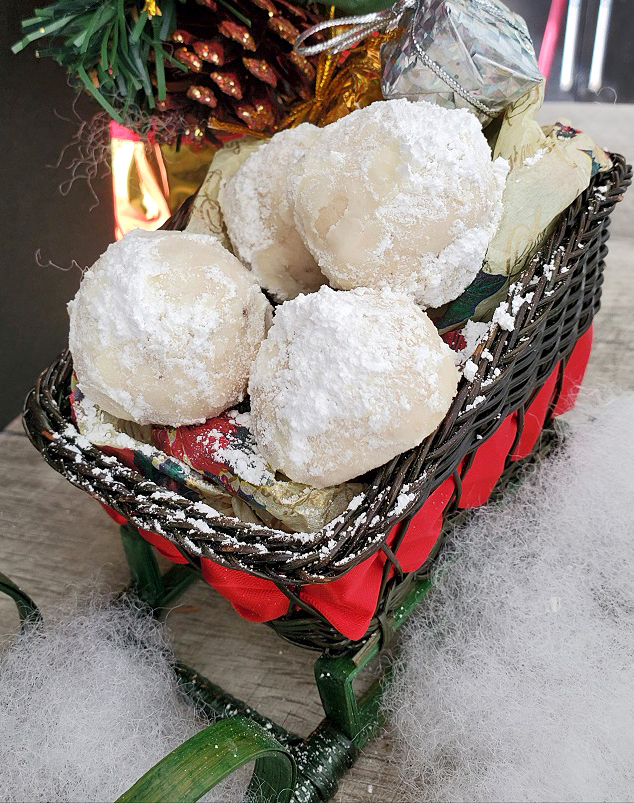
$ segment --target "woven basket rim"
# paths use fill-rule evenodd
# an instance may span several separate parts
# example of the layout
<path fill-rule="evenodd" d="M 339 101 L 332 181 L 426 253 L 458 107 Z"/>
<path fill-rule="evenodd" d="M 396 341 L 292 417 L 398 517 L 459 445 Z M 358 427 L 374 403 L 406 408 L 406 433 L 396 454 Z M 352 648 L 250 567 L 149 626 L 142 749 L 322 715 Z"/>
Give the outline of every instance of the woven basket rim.
<path fill-rule="evenodd" d="M 462 377 L 450 410 L 438 429 L 418 446 L 376 470 L 372 481 L 346 512 L 315 533 L 303 534 L 288 533 L 219 514 L 204 503 L 192 502 L 174 491 L 167 491 L 93 446 L 78 433 L 70 418 L 68 395 L 72 365 L 68 351 L 44 371 L 25 402 L 24 423 L 28 435 L 50 464 L 78 485 L 139 527 L 167 537 L 189 561 L 198 566 L 201 558 L 266 579 L 286 588 L 336 580 L 381 548 L 395 524 L 412 518 L 435 489 L 456 470 L 456 466 L 477 445 L 493 435 L 510 410 L 505 407 L 503 391 L 510 375 L 542 338 L 544 322 L 569 289 L 577 265 L 586 257 L 586 250 L 631 181 L 631 170 L 621 155 L 613 154 L 613 169 L 596 175 L 587 190 L 561 215 L 553 233 L 511 287 L 505 303 L 514 316 L 514 328 L 504 328 L 505 321 L 492 324 L 488 337 L 471 358 L 477 369 L 471 382 Z M 187 208 L 174 216 L 171 228 L 181 227 L 189 213 Z M 111 478 L 106 490 L 96 487 L 104 472 Z M 398 500 L 402 491 L 411 498 L 399 505 Z M 73 473 L 72 463 L 83 465 Z M 526 397 L 536 389 L 529 385 Z"/>

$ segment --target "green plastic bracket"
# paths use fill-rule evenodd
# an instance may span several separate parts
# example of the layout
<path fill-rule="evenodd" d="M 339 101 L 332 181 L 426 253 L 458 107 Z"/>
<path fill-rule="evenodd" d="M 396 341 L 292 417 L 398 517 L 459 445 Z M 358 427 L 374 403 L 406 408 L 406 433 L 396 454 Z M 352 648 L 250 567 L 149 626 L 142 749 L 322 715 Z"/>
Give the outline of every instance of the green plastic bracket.
<path fill-rule="evenodd" d="M 338 657 L 321 656 L 314 664 L 315 676 L 323 707 L 327 717 L 359 748 L 367 743 L 380 726 L 380 705 L 382 689 L 382 681 L 376 680 L 358 700 L 354 691 L 353 684 L 369 663 L 380 651 L 382 640 L 382 633 L 378 630 L 361 646 L 355 650 Z M 411 612 L 427 594 L 431 588 L 431 582 L 426 578 L 415 584 L 399 608 L 386 618 L 386 626 L 396 632 Z M 383 680 L 390 673 L 386 670 L 383 674 Z"/>
<path fill-rule="evenodd" d="M 0 573 L 0 592 L 10 596 L 14 601 L 16 605 L 20 619 L 22 632 L 31 624 L 42 621 L 41 613 L 33 601 L 29 596 L 4 574 Z"/>
<path fill-rule="evenodd" d="M 251 761 L 255 761 L 253 776 L 248 792 L 249 799 L 262 803 L 289 803 L 296 780 L 296 765 L 291 753 L 265 730 L 248 719 L 235 717 L 218 721 L 185 742 L 159 762 L 118 799 L 117 803 L 161 803 L 165 801 L 177 801 L 181 803 L 194 803 L 220 782 Z"/>
<path fill-rule="evenodd" d="M 134 527 L 130 525 L 120 527 L 123 547 L 127 562 L 130 570 L 132 586 L 138 597 L 155 611 L 159 611 L 169 605 L 193 583 L 198 577 L 196 570 L 188 565 L 176 565 L 169 569 L 165 574 L 161 574 L 153 547 L 147 542 L 142 537 Z"/>
<path fill-rule="evenodd" d="M 182 663 L 176 663 L 174 667 L 179 677 L 181 689 L 192 700 L 200 711 L 210 718 L 229 718 L 242 717 L 260 726 L 294 757 L 297 767 L 297 778 L 292 799 L 294 803 L 323 803 L 332 797 L 341 778 L 353 764 L 359 750 L 330 720 L 326 719 L 305 739 L 285 729 Z"/>

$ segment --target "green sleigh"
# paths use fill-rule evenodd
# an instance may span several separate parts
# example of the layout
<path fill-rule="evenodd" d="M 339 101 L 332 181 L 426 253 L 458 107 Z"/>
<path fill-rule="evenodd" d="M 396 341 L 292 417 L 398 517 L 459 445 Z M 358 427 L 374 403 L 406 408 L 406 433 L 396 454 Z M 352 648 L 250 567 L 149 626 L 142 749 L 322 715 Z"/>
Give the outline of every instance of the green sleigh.
<path fill-rule="evenodd" d="M 122 796 L 119 801 L 194 801 L 242 766 L 255 761 L 249 792 L 252 800 L 303 803 L 322 803 L 334 796 L 339 781 L 383 725 L 381 701 L 389 679 L 389 667 L 358 697 L 353 687 L 370 663 L 390 646 L 392 638 L 430 589 L 431 560 L 421 570 L 400 576 L 385 586 L 373 627 L 360 642 L 338 644 L 337 650 L 325 649 L 315 663 L 315 680 L 324 710 L 324 719 L 308 738 L 289 732 L 186 666 L 175 662 L 174 669 L 187 693 L 213 723 L 163 759 Z M 587 191 L 563 214 L 553 235 L 528 267 L 524 282 L 534 288 L 532 307 L 517 316 L 515 332 L 493 332 L 488 348 L 494 362 L 475 355 L 481 376 L 500 365 L 496 380 L 458 396 L 458 405 L 441 427 L 419 462 L 424 466 L 430 454 L 442 454 L 443 459 L 435 464 L 435 487 L 452 474 L 460 488 L 460 467 L 468 466 L 476 447 L 495 433 L 507 414 L 517 413 L 519 423 L 547 379 L 568 360 L 580 338 L 588 331 L 599 305 L 610 213 L 631 181 L 631 169 L 620 156 L 613 155 L 613 170 L 594 179 Z M 77 486 L 86 489 L 85 478 L 95 474 L 96 449 L 73 450 L 62 436 L 70 424 L 68 364 L 61 373 L 62 358 L 44 372 L 26 400 L 23 420 L 28 436 L 47 462 Z M 114 493 L 112 483 L 93 495 L 126 515 L 129 523 L 120 529 L 132 582 L 129 590 L 159 616 L 200 575 L 195 566 L 177 564 L 162 576 L 152 547 L 140 536 L 134 520 L 135 488 L 150 486 L 149 481 L 121 467 Z M 542 433 L 532 453 L 519 462 L 509 460 L 491 498 L 508 493 L 529 464 L 545 456 L 560 440 L 562 427 L 553 416 L 551 403 Z M 6 578 L 1 578 L 0 589 L 14 598 L 25 629 L 41 617 L 30 598 Z M 274 628 L 290 642 L 307 643 L 302 628 L 323 637 L 305 611 Z M 436 553 L 449 532 L 470 515 L 456 506 L 445 518 Z M 402 513 L 401 518 L 407 525 L 434 488 L 427 484 L 417 506 Z M 469 392 L 482 392 L 485 401 L 472 408 Z M 402 456 L 405 467 L 418 466 L 415 454 Z M 385 537 L 395 524 L 386 518 Z M 378 474 L 387 483 L 385 467 Z M 398 469 L 401 483 L 407 471 Z M 320 642 L 307 640 L 314 649 Z M 556 385 L 561 393 L 561 376 Z"/>

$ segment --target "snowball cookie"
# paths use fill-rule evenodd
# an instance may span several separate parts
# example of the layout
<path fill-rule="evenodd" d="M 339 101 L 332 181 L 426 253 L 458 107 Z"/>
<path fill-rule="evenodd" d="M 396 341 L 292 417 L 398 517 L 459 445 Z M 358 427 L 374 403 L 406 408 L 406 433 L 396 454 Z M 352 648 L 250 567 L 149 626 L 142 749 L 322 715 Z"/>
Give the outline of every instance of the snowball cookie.
<path fill-rule="evenodd" d="M 326 281 L 314 259 L 303 243 L 296 229 L 291 206 L 287 198 L 287 179 L 289 167 L 299 159 L 316 139 L 320 131 L 315 125 L 304 123 L 293 129 L 282 131 L 274 135 L 269 142 L 250 155 L 230 180 L 221 188 L 219 199 L 226 228 L 234 250 L 244 264 L 250 267 L 262 285 L 279 300 L 294 298 L 301 292 L 308 293 L 318 289 Z"/>
<path fill-rule="evenodd" d="M 469 285 L 481 267 L 488 244 L 496 231 L 502 212 L 501 202 L 508 165 L 502 158 L 492 163 L 490 150 L 476 117 L 467 110 L 448 109 L 429 103 L 400 99 L 376 102 L 324 128 L 305 156 L 290 167 L 289 186 L 297 228 L 333 287 L 348 289 L 360 286 L 387 286 L 410 294 L 425 307 L 436 307 L 456 298 Z"/>
<path fill-rule="evenodd" d="M 69 304 L 70 322 L 69 344 L 80 389 L 88 398 L 110 414 L 142 424 L 150 423 L 176 426 L 201 422 L 239 401 L 245 393 L 250 369 L 270 319 L 270 306 L 251 274 L 214 237 L 180 232 L 150 232 L 135 230 L 118 243 L 112 244 L 92 268 L 86 271 L 75 299 Z"/>
<path fill-rule="evenodd" d="M 335 291 L 325 286 L 313 295 L 301 295 L 277 308 L 273 324 L 255 360 L 249 383 L 252 421 L 256 440 L 266 460 L 293 480 L 320 488 L 342 483 L 384 463 L 400 453 L 420 443 L 443 419 L 455 394 L 458 376 L 451 349 L 443 342 L 427 315 L 408 297 L 391 291 L 363 288 L 347 292 Z"/>

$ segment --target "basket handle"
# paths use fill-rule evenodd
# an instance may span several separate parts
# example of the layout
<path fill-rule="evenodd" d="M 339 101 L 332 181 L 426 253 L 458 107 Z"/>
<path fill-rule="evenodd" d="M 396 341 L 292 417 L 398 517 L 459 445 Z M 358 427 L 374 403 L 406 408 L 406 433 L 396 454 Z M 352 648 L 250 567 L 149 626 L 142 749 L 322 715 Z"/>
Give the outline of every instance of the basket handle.
<path fill-rule="evenodd" d="M 0 572 L 0 591 L 13 599 L 16 605 L 20 619 L 22 632 L 31 624 L 42 621 L 42 617 L 40 611 L 31 598 L 12 581 L 7 576 Z"/>
<path fill-rule="evenodd" d="M 255 760 L 255 766 L 248 792 L 248 799 L 265 802 L 288 803 L 293 792 L 296 776 L 295 761 L 289 752 L 262 727 L 243 717 L 233 717 L 217 721 L 192 737 L 162 759 L 118 799 L 115 803 L 160 803 L 164 801 L 178 801 L 182 803 L 194 803 L 215 786 L 245 764 Z"/>

